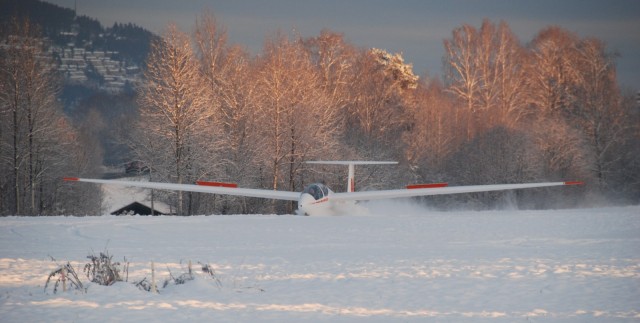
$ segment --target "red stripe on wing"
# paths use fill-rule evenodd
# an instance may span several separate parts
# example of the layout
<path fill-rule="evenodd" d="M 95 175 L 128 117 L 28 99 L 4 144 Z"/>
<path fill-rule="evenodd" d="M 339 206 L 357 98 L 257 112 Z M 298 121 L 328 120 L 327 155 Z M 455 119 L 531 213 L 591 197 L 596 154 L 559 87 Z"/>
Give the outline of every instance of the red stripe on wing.
<path fill-rule="evenodd" d="M 407 185 L 406 188 L 409 189 L 415 189 L 434 188 L 438 188 L 447 187 L 448 185 L 448 183 L 433 183 L 431 184 L 417 184 Z"/>
<path fill-rule="evenodd" d="M 238 185 L 234 183 L 216 182 L 201 181 L 197 181 L 196 184 L 202 186 L 222 187 L 231 188 L 236 188 L 239 186 Z"/>

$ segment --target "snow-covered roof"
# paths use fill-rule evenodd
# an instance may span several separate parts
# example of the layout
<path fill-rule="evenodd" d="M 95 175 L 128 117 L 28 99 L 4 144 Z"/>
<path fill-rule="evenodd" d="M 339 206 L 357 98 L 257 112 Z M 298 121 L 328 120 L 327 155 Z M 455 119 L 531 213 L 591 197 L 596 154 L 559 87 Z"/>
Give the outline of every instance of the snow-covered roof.
<path fill-rule="evenodd" d="M 110 214 L 119 209 L 134 202 L 138 202 L 151 207 L 151 191 L 148 189 L 139 188 L 108 185 L 101 185 L 103 194 L 102 209 L 104 214 Z M 154 201 L 154 209 L 165 214 L 171 214 L 171 207 L 165 203 L 155 200 Z M 148 178 L 144 177 L 130 177 L 128 178 L 122 178 L 122 180 L 133 181 L 148 181 Z"/>

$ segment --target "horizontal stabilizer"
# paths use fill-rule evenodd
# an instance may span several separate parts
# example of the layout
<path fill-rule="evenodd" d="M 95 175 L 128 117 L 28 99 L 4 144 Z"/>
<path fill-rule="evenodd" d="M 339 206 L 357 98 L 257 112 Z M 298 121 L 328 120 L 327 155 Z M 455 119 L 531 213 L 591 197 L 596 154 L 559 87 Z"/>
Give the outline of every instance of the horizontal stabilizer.
<path fill-rule="evenodd" d="M 334 165 L 389 165 L 398 164 L 398 162 L 394 161 L 308 161 L 305 163 L 312 164 Z"/>

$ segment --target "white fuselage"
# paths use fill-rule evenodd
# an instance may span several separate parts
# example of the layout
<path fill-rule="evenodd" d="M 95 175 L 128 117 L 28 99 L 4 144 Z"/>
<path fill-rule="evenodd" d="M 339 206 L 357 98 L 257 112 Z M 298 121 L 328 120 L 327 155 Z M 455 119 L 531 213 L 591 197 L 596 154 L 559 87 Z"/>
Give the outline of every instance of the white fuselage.
<path fill-rule="evenodd" d="M 332 206 L 331 196 L 333 193 L 329 188 L 322 184 L 315 183 L 308 186 L 300 195 L 298 202 L 298 215 L 331 215 L 335 213 Z"/>

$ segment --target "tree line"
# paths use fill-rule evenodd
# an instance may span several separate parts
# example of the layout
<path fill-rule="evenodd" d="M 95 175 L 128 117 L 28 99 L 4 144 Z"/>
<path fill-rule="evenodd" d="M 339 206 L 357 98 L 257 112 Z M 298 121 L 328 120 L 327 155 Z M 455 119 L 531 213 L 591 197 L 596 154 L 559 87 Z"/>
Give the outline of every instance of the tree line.
<path fill-rule="evenodd" d="M 78 174 L 95 175 L 95 170 L 100 163 L 95 154 L 89 154 L 91 143 L 87 141 L 80 128 L 74 127 L 64 114 L 56 96 L 60 88 L 60 79 L 53 68 L 52 59 L 44 54 L 44 43 L 36 26 L 27 20 L 14 19 L 2 33 L 2 41 L 0 45 L 0 214 L 9 215 L 92 214 L 100 209 L 100 194 L 97 188 L 74 188 L 62 183 L 62 174 Z"/>
<path fill-rule="evenodd" d="M 136 89 L 136 114 L 120 132 L 132 153 L 131 159 L 149 166 L 152 181 L 192 183 L 198 180 L 230 181 L 246 187 L 299 191 L 310 182 L 322 181 L 339 191 L 345 189 L 345 169 L 304 164 L 310 160 L 355 159 L 400 161 L 400 167 L 364 167 L 358 170 L 356 186 L 360 189 L 395 188 L 409 183 L 446 181 L 453 185 L 485 184 L 580 179 L 587 182 L 586 187 L 568 190 L 550 189 L 503 193 L 481 193 L 425 199 L 432 205 L 447 207 L 464 204 L 476 208 L 498 207 L 511 204 L 531 208 L 574 206 L 586 201 L 637 202 L 640 195 L 640 140 L 639 115 L 631 94 L 623 93 L 616 82 L 615 57 L 598 38 L 582 38 L 557 26 L 543 28 L 528 44 L 521 43 L 505 22 L 484 21 L 479 28 L 467 24 L 453 30 L 450 38 L 444 40 L 443 79 L 416 76 L 401 55 L 378 49 L 361 49 L 348 42 L 342 34 L 327 30 L 314 37 L 276 33 L 266 37 L 261 53 L 253 56 L 241 47 L 229 43 L 226 30 L 210 13 L 197 18 L 194 33 L 187 33 L 170 24 L 162 36 L 152 42 L 143 83 Z M 17 121 L 12 129 L 3 116 L 3 169 L 2 188 L 4 213 L 16 212 L 11 200 L 26 205 L 23 197 L 35 195 L 30 162 L 29 126 Z M 173 205 L 177 214 L 291 212 L 294 206 L 289 203 L 191 193 L 171 192 L 156 195 Z M 2 101 L 3 115 L 23 114 L 28 120 L 28 110 L 12 108 L 9 95 Z M 4 59 L 11 45 L 3 47 L 3 72 L 15 64 Z M 94 156 L 86 147 L 75 141 L 79 153 Z M 88 172 L 94 160 L 84 163 L 77 173 Z M 67 167 L 81 161 L 77 157 L 70 162 L 54 162 Z M 41 178 L 57 176 L 61 173 L 41 172 Z M 81 132 L 83 121 L 69 131 Z M 99 117 L 90 114 L 93 124 Z"/>

